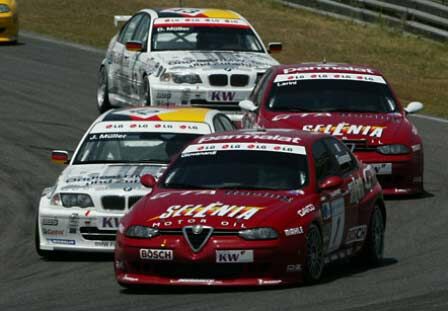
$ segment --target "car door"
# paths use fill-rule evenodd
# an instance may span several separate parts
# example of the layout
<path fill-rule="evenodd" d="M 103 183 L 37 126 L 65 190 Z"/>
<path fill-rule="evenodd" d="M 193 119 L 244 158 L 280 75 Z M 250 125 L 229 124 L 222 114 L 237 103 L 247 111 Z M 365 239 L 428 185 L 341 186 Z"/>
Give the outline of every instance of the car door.
<path fill-rule="evenodd" d="M 124 55 L 126 66 L 123 66 L 124 89 L 126 93 L 126 96 L 134 100 L 140 100 L 140 91 L 142 87 L 142 79 L 147 58 L 145 55 L 147 52 L 148 36 L 151 22 L 151 18 L 147 13 L 142 13 L 139 23 L 130 40 L 130 41 L 142 43 L 143 49 L 141 52 L 136 52 L 125 50 Z"/>
<path fill-rule="evenodd" d="M 332 137 L 325 139 L 325 142 L 335 158 L 341 175 L 344 181 L 344 190 L 346 194 L 345 202 L 346 210 L 346 216 L 347 234 L 345 238 L 345 243 L 347 246 L 355 241 L 354 240 L 353 235 L 358 236 L 361 238 L 363 234 L 363 229 L 359 227 L 359 207 L 364 195 L 364 187 L 363 176 L 359 169 L 357 160 L 345 144 L 335 138 Z"/>
<path fill-rule="evenodd" d="M 342 177 L 341 171 L 336 158 L 323 139 L 315 142 L 312 147 L 312 151 L 315 169 L 315 173 L 321 205 L 321 212 L 323 224 L 323 229 L 324 245 L 327 254 L 331 253 L 339 249 L 343 246 L 344 237 L 348 227 L 347 202 L 349 201 L 348 186 L 347 182 L 343 177 L 343 183 L 339 189 L 323 190 L 319 189 L 319 184 L 329 177 L 334 176 Z"/>
<path fill-rule="evenodd" d="M 119 52 L 121 56 L 120 60 L 118 62 L 117 77 L 117 90 L 119 95 L 123 96 L 128 97 L 130 93 L 130 84 L 128 81 L 130 77 L 129 71 L 131 67 L 130 62 L 131 61 L 130 56 L 130 52 L 126 50 L 126 43 L 132 40 L 132 38 L 144 14 L 137 14 L 128 21 L 124 27 L 117 40 L 117 52 Z"/>

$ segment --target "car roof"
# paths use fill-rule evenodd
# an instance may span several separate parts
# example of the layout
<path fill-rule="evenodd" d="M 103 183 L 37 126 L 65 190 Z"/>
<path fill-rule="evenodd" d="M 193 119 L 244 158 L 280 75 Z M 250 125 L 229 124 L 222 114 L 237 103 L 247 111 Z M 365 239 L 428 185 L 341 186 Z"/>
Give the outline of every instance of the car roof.
<path fill-rule="evenodd" d="M 114 109 L 108 112 L 98 121 L 154 121 L 187 122 L 209 123 L 216 114 L 220 113 L 219 111 L 205 108 L 179 108 L 145 107 L 135 107 L 131 108 Z"/>
<path fill-rule="evenodd" d="M 286 144 L 302 146 L 312 145 L 317 140 L 324 137 L 328 137 L 328 135 L 316 132 L 291 129 L 245 129 L 243 130 L 238 130 L 221 133 L 208 134 L 197 139 L 192 144 L 222 143 L 234 143 L 238 142 L 245 143 L 255 142 L 273 144 Z"/>
<path fill-rule="evenodd" d="M 192 17 L 197 18 L 207 18 L 230 19 L 243 19 L 242 16 L 235 12 L 230 10 L 217 9 L 209 8 L 167 8 L 163 9 L 155 9 L 155 11 L 159 17 L 164 18 L 183 18 L 181 17 L 190 18 Z"/>
<path fill-rule="evenodd" d="M 288 64 L 276 66 L 274 70 L 275 70 L 276 74 L 301 73 L 304 72 L 310 73 L 329 72 L 347 73 L 356 74 L 369 74 L 374 75 L 383 76 L 380 71 L 372 67 L 365 65 L 360 65 L 344 63 L 336 63 L 318 62 L 310 63 Z"/>

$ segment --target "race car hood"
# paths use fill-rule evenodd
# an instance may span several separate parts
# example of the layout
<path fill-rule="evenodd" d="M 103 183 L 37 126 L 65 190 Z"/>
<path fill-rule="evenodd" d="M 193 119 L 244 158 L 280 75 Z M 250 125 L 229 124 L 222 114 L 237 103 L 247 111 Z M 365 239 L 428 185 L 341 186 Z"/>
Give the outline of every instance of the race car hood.
<path fill-rule="evenodd" d="M 244 52 L 222 51 L 185 51 L 179 52 L 173 51 L 165 52 L 155 52 L 151 54 L 161 65 L 169 71 L 180 71 L 191 70 L 188 72 L 195 71 L 226 70 L 236 70 L 234 69 L 249 71 L 264 71 L 274 65 L 279 63 L 267 54 L 256 52 Z"/>
<path fill-rule="evenodd" d="M 406 139 L 411 130 L 411 125 L 409 121 L 399 113 L 285 113 L 283 114 L 272 114 L 266 121 L 265 127 L 286 128 L 294 128 L 303 130 L 320 132 L 333 135 L 341 139 L 354 140 L 366 140 L 372 144 L 380 143 L 385 144 L 392 143 Z"/>
<path fill-rule="evenodd" d="M 125 225 L 141 225 L 155 227 L 162 229 L 178 229 L 190 225 L 196 225 L 211 226 L 216 229 L 236 230 L 257 227 L 280 227 L 292 219 L 297 220 L 297 208 L 301 208 L 306 199 L 303 191 L 273 191 L 269 192 L 263 191 L 225 190 L 168 191 L 156 191 L 140 202 L 124 220 Z"/>
<path fill-rule="evenodd" d="M 145 164 L 138 165 L 134 164 L 130 165 L 124 164 L 89 164 L 85 165 L 71 165 L 65 169 L 58 179 L 56 192 L 92 192 L 118 190 L 130 191 L 135 190 L 149 190 L 141 185 L 140 180 L 140 176 L 147 174 L 157 175 L 160 169 L 167 165 L 155 164 Z"/>

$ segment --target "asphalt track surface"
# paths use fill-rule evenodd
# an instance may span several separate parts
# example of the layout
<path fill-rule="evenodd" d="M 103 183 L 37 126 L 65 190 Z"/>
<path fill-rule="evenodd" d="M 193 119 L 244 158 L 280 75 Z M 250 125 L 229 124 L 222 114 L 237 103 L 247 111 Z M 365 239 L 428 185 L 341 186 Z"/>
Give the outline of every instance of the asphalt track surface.
<path fill-rule="evenodd" d="M 313 286 L 299 286 L 278 288 L 222 289 L 200 288 L 189 289 L 175 288 L 152 288 L 142 292 L 130 292 L 121 288 L 115 281 L 111 256 L 67 256 L 55 261 L 46 261 L 38 257 L 34 249 L 33 235 L 35 211 L 41 190 L 54 182 L 62 167 L 51 164 L 49 157 L 51 149 L 73 149 L 83 133 L 97 115 L 95 104 L 96 69 L 103 55 L 98 52 L 26 37 L 18 46 L 0 46 L 0 293 L 0 310 L 196 310 L 378 310 L 448 310 L 448 193 L 446 186 L 448 179 L 448 123 L 420 118 L 413 119 L 425 141 L 425 186 L 428 193 L 424 197 L 387 201 L 388 223 L 384 265 L 374 269 L 355 267 L 342 263 L 329 267 L 321 284 Z"/>

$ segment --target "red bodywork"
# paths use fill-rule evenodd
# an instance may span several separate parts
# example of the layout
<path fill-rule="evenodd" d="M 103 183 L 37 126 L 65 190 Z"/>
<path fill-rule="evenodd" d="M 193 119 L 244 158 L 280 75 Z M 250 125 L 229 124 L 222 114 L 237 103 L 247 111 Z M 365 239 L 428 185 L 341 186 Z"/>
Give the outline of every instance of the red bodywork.
<path fill-rule="evenodd" d="M 243 118 L 243 128 L 288 128 L 321 132 L 333 135 L 345 142 L 362 162 L 373 166 L 377 173 L 377 177 L 381 184 L 385 195 L 404 195 L 415 194 L 423 192 L 423 144 L 415 126 L 411 123 L 399 100 L 385 79 L 380 72 L 370 67 L 344 64 L 327 64 L 317 63 L 313 64 L 283 65 L 273 67 L 267 74 L 266 81 L 256 88 L 250 99 L 256 103 L 258 110 L 254 112 L 246 112 Z M 330 113 L 320 112 L 290 112 L 272 111 L 267 108 L 267 103 L 275 78 L 279 75 L 287 73 L 293 74 L 314 74 L 312 77 L 317 79 L 321 73 L 334 73 L 338 77 L 346 74 L 359 75 L 359 80 L 365 75 L 383 78 L 388 86 L 397 105 L 397 111 L 392 113 L 366 113 L 334 112 Z M 396 155 L 384 155 L 377 151 L 377 146 L 399 144 L 405 145 L 409 149 L 409 153 Z"/>
<path fill-rule="evenodd" d="M 367 228 L 374 205 L 379 206 L 385 215 L 381 187 L 374 177 L 374 173 L 358 163 L 359 167 L 343 178 L 342 186 L 338 189 L 318 190 L 311 149 L 313 142 L 328 135 L 292 130 L 267 130 L 256 132 L 240 131 L 203 136 L 191 144 L 224 143 L 259 143 L 304 146 L 307 154 L 309 170 L 309 182 L 302 189 L 286 191 L 258 190 L 213 190 L 164 189 L 158 183 L 151 193 L 137 203 L 129 214 L 122 219 L 116 242 L 115 267 L 117 281 L 123 285 L 209 285 L 226 286 L 271 285 L 295 283 L 302 281 L 302 269 L 306 255 L 305 236 L 311 223 L 317 224 L 322 233 L 327 262 L 354 254 L 361 249 L 364 237 L 353 238 L 353 228 Z M 200 250 L 194 251 L 183 232 L 186 227 L 197 225 L 213 228 L 213 232 Z M 241 229 L 272 227 L 278 234 L 278 238 L 270 240 L 246 240 L 237 234 Z M 135 224 L 159 229 L 159 234 L 151 238 L 131 238 L 126 236 L 126 230 Z M 331 212 L 333 205 L 341 207 L 339 216 Z M 335 242 L 337 234 L 339 241 Z M 150 255 L 147 250 L 152 250 Z"/>

